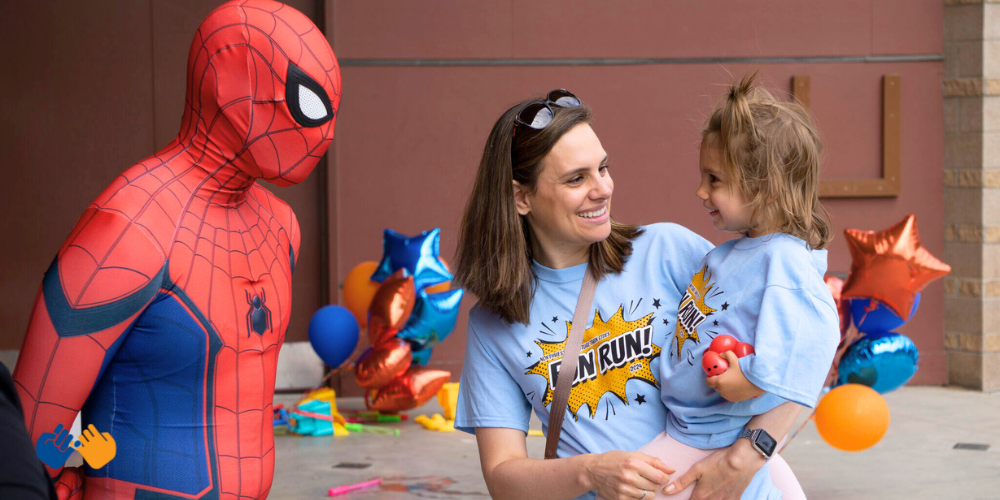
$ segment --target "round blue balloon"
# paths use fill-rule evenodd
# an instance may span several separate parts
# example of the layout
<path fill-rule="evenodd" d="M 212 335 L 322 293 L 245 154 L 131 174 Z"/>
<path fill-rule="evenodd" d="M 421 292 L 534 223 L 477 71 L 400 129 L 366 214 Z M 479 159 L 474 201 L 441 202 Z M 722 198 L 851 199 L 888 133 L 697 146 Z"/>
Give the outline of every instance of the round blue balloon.
<path fill-rule="evenodd" d="M 347 360 L 355 349 L 359 339 L 359 326 L 353 314 L 347 309 L 339 305 L 326 305 L 315 312 L 310 321 L 308 330 L 310 343 L 317 354 L 327 365 L 334 368 L 338 367 Z"/>
<path fill-rule="evenodd" d="M 916 347 L 908 337 L 897 333 L 887 333 L 866 335 L 848 347 L 839 363 L 837 385 L 856 383 L 868 386 L 880 393 L 890 392 L 904 385 L 911 379 L 918 369 L 919 355 Z"/>
<path fill-rule="evenodd" d="M 851 316 L 855 326 L 859 331 L 868 334 L 877 334 L 890 332 L 901 326 L 914 315 L 920 303 L 920 294 L 917 293 L 910 312 L 906 319 L 900 317 L 884 304 L 876 301 L 876 307 L 872 310 L 867 310 L 874 299 L 864 298 L 850 299 Z"/>

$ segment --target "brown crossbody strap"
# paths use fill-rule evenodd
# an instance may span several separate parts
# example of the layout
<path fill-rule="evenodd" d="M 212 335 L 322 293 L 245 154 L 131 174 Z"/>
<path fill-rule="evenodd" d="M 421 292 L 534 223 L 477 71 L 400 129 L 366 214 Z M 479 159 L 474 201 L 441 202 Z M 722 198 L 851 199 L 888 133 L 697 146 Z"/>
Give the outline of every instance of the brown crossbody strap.
<path fill-rule="evenodd" d="M 571 388 L 575 375 L 584 332 L 586 328 L 589 313 L 596 292 L 597 282 L 588 264 L 561 361 L 559 372 L 550 411 L 545 451 L 545 459 L 551 459 L 556 457 L 560 433 L 567 406 Z"/>

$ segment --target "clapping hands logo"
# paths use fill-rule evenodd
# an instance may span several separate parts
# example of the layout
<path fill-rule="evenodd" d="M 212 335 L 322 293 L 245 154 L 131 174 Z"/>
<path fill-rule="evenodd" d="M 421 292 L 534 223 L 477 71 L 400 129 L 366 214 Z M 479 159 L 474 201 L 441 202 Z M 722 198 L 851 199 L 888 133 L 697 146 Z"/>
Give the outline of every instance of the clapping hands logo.
<path fill-rule="evenodd" d="M 69 446 L 73 438 L 68 429 L 64 429 L 62 424 L 59 424 L 52 433 L 43 433 L 36 442 L 36 452 L 40 460 L 51 468 L 56 469 L 61 468 L 74 449 Z"/>
<path fill-rule="evenodd" d="M 52 433 L 43 433 L 36 442 L 36 452 L 38 456 L 45 464 L 54 469 L 62 467 L 74 449 L 80 452 L 87 464 L 94 469 L 99 469 L 103 467 L 115 457 L 117 451 L 115 439 L 108 433 L 100 433 L 92 423 L 87 429 L 82 432 L 78 439 L 74 442 L 72 434 L 60 424 L 55 429 Z"/>

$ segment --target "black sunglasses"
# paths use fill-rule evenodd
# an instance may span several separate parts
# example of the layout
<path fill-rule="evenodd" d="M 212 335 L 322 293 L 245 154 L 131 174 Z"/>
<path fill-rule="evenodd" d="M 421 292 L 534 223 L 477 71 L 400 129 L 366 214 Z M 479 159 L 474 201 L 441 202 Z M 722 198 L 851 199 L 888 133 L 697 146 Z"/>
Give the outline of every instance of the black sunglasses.
<path fill-rule="evenodd" d="M 581 106 L 581 102 L 575 95 L 564 89 L 557 89 L 548 93 L 546 100 L 532 103 L 527 106 L 519 112 L 515 118 L 515 125 L 514 132 L 516 135 L 517 125 L 523 125 L 536 130 L 544 129 L 552 121 L 555 112 L 551 107 L 569 108 Z"/>

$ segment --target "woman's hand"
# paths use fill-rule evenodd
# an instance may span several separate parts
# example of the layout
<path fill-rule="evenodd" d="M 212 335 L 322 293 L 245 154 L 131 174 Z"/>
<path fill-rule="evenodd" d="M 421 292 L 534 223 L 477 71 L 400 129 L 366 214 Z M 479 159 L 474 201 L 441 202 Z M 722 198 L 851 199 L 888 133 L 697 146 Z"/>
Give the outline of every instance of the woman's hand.
<path fill-rule="evenodd" d="M 696 481 L 690 500 L 739 500 L 756 473 L 766 463 L 766 459 L 751 446 L 749 440 L 739 438 L 734 445 L 714 453 L 697 463 L 687 472 L 663 489 L 664 493 L 673 494 L 682 491 Z"/>
<path fill-rule="evenodd" d="M 585 466 L 588 488 L 597 491 L 599 497 L 610 500 L 621 500 L 651 498 L 655 495 L 656 490 L 669 481 L 669 476 L 677 471 L 667 466 L 660 459 L 636 452 L 612 451 L 607 453 L 591 455 Z"/>

